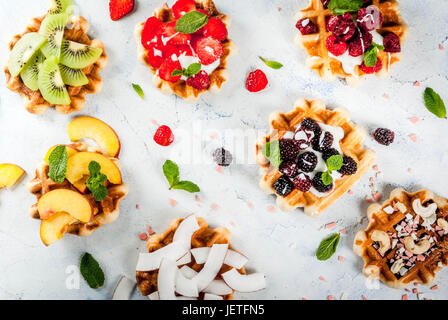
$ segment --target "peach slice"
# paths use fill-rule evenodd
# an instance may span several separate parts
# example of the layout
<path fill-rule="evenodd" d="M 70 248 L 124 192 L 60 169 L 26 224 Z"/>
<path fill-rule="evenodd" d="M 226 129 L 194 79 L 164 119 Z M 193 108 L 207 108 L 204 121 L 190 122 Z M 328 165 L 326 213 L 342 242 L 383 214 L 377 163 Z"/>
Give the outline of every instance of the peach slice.
<path fill-rule="evenodd" d="M 48 165 L 49 161 L 49 158 L 53 150 L 60 145 L 56 145 L 52 147 L 47 151 L 47 152 L 45 156 L 44 160 Z M 68 158 L 77 153 L 77 150 L 70 146 L 65 145 L 67 146 L 66 147 Z"/>
<path fill-rule="evenodd" d="M 54 214 L 60 212 L 67 212 L 74 218 L 84 223 L 86 223 L 90 221 L 93 215 L 93 208 L 88 200 L 82 195 L 75 191 L 66 189 L 55 189 L 43 195 L 39 200 L 37 206 L 40 217 L 50 217 Z"/>
<path fill-rule="evenodd" d="M 118 137 L 114 130 L 108 125 L 102 121 L 98 119 L 84 116 L 75 119 L 69 124 L 68 129 L 68 135 L 72 141 L 76 141 L 80 140 L 84 138 L 88 138 L 93 140 L 111 157 L 118 157 L 120 151 L 121 145 Z"/>
<path fill-rule="evenodd" d="M 43 243 L 47 246 L 51 245 L 53 243 L 62 238 L 66 231 L 69 224 L 74 220 L 72 216 L 65 212 L 58 212 L 53 215 L 49 218 L 41 222 L 40 231 L 40 236 Z"/>
<path fill-rule="evenodd" d="M 6 187 L 11 187 L 18 182 L 20 178 L 24 175 L 25 171 L 21 168 L 16 165 L 12 164 L 0 164 L 0 189 Z"/>
<path fill-rule="evenodd" d="M 107 157 L 99 153 L 91 152 L 79 152 L 74 155 L 68 159 L 67 166 L 67 170 L 66 177 L 69 182 L 73 184 L 77 183 L 86 176 L 89 176 L 90 173 L 88 168 L 90 161 L 95 161 L 99 163 L 101 167 L 101 173 L 106 175 L 109 181 L 113 184 L 121 184 L 122 182 L 121 174 L 119 168 Z"/>

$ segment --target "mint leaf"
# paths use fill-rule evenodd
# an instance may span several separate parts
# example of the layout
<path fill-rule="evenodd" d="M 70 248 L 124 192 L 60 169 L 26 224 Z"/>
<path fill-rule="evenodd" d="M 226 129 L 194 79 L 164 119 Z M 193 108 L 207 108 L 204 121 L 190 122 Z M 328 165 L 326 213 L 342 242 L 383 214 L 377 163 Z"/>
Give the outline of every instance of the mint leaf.
<path fill-rule="evenodd" d="M 200 192 L 200 188 L 195 184 L 193 182 L 187 181 L 180 181 L 180 182 L 176 184 L 171 188 L 176 189 L 178 189 L 187 191 L 191 193 Z"/>
<path fill-rule="evenodd" d="M 259 56 L 260 59 L 269 67 L 275 69 L 279 69 L 283 67 L 283 64 L 280 63 L 276 61 L 272 61 L 264 59 L 263 57 Z"/>
<path fill-rule="evenodd" d="M 327 260 L 335 253 L 340 239 L 340 235 L 339 233 L 335 233 L 326 238 L 322 240 L 318 248 L 316 253 L 317 259 L 322 261 Z"/>
<path fill-rule="evenodd" d="M 364 63 L 366 67 L 373 67 L 376 65 L 377 61 L 377 48 L 373 45 L 371 45 L 367 50 L 364 57 Z"/>
<path fill-rule="evenodd" d="M 99 163 L 95 161 L 91 161 L 88 166 L 90 175 L 86 183 L 87 188 L 91 191 L 96 201 L 103 201 L 107 197 L 108 193 L 108 189 L 104 185 L 107 180 L 107 176 L 100 173 L 101 167 Z"/>
<path fill-rule="evenodd" d="M 183 72 L 185 71 L 177 69 L 176 69 L 172 72 L 171 76 L 172 75 L 173 77 L 178 76 L 180 75 L 181 77 L 184 73 Z"/>
<path fill-rule="evenodd" d="M 184 76 L 188 78 L 193 76 L 200 72 L 202 65 L 201 63 L 193 63 L 189 65 L 188 68 L 183 68 L 183 70 L 176 69 L 172 72 L 172 76 L 180 76 L 178 75 Z"/>
<path fill-rule="evenodd" d="M 64 182 L 66 176 L 67 166 L 67 161 L 68 157 L 66 147 L 65 145 L 60 145 L 55 147 L 51 153 L 49 157 L 49 171 L 48 176 L 55 182 L 60 183 Z"/>
<path fill-rule="evenodd" d="M 363 4 L 363 0 L 331 0 L 328 6 L 328 9 L 335 15 L 342 15 L 348 12 L 356 12 L 361 8 Z"/>
<path fill-rule="evenodd" d="M 329 158 L 328 158 L 326 162 L 328 170 L 331 172 L 331 171 L 338 170 L 342 167 L 343 163 L 343 159 L 342 155 L 334 155 Z"/>
<path fill-rule="evenodd" d="M 428 110 L 429 111 L 435 115 L 440 118 L 446 118 L 446 108 L 444 102 L 440 96 L 440 95 L 435 92 L 432 88 L 427 87 L 424 92 L 424 99 L 425 105 Z"/>
<path fill-rule="evenodd" d="M 137 84 L 132 84 L 132 86 L 136 93 L 143 99 L 144 99 L 144 93 L 141 87 Z"/>
<path fill-rule="evenodd" d="M 278 168 L 281 163 L 280 154 L 279 141 L 277 140 L 273 140 L 268 142 L 263 146 L 262 152 L 264 156 L 268 159 L 273 167 Z"/>
<path fill-rule="evenodd" d="M 323 173 L 322 174 L 321 179 L 325 186 L 326 185 L 330 185 L 333 181 L 333 179 L 329 172 L 328 171 Z"/>
<path fill-rule="evenodd" d="M 197 31 L 208 23 L 208 16 L 205 14 L 201 12 L 197 11 L 190 11 L 181 17 L 176 23 L 175 30 L 180 33 L 185 34 L 191 34 Z"/>
<path fill-rule="evenodd" d="M 103 286 L 105 278 L 104 273 L 99 264 L 93 257 L 90 253 L 85 253 L 82 257 L 80 267 L 80 271 L 82 275 L 88 284 L 92 289 L 96 289 Z"/>
<path fill-rule="evenodd" d="M 166 160 L 166 161 L 163 166 L 163 172 L 165 176 L 168 181 L 170 188 L 170 189 L 176 184 L 179 182 L 179 169 L 177 165 L 177 164 L 170 160 Z"/>

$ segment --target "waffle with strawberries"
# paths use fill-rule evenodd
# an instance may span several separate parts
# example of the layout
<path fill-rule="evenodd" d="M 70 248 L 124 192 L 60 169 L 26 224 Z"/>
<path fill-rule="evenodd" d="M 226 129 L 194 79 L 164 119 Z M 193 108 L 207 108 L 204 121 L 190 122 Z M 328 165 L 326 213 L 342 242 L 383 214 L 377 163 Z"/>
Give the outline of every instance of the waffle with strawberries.
<path fill-rule="evenodd" d="M 368 208 L 367 213 L 369 224 L 366 229 L 356 234 L 353 247 L 356 254 L 362 257 L 364 261 L 363 273 L 370 279 L 380 279 L 389 287 L 400 289 L 415 282 L 427 285 L 434 283 L 437 272 L 448 264 L 448 239 L 446 235 L 448 231 L 448 199 L 438 196 L 427 190 L 423 190 L 413 193 L 409 193 L 401 189 L 396 189 L 391 192 L 389 199 L 380 204 L 373 204 Z"/>

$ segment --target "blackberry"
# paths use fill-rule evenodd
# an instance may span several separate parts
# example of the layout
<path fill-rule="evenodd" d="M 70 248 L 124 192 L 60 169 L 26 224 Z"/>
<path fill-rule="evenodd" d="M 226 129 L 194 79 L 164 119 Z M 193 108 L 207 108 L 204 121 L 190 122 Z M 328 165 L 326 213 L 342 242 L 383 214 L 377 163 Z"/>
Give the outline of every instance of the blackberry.
<path fill-rule="evenodd" d="M 335 155 L 339 155 L 338 149 L 337 151 L 335 148 L 331 148 L 327 150 L 326 150 L 323 152 L 322 157 L 325 160 L 323 161 L 327 161 L 330 157 Z"/>
<path fill-rule="evenodd" d="M 322 3 L 324 8 L 327 9 L 328 7 L 328 3 L 329 5 L 330 0 L 321 0 Z"/>
<path fill-rule="evenodd" d="M 298 171 L 298 166 L 296 162 L 289 160 L 282 162 L 279 167 L 279 171 L 283 174 L 290 178 L 295 177 Z"/>
<path fill-rule="evenodd" d="M 303 173 L 299 173 L 292 181 L 293 184 L 295 188 L 302 192 L 307 192 L 312 186 L 312 181 L 309 176 Z"/>
<path fill-rule="evenodd" d="M 315 136 L 319 135 L 321 133 L 321 129 L 317 122 L 314 120 L 310 118 L 306 118 L 301 122 L 300 126 L 308 130 L 312 130 L 315 134 Z"/>
<path fill-rule="evenodd" d="M 315 136 L 312 142 L 312 146 L 314 150 L 322 152 L 331 148 L 332 145 L 334 140 L 334 136 L 329 132 L 328 131 L 323 134 L 317 135 Z"/>
<path fill-rule="evenodd" d="M 298 164 L 299 169 L 303 171 L 304 172 L 312 172 L 315 168 L 317 164 L 318 160 L 317 156 L 312 152 L 305 152 L 301 154 L 300 154 L 297 162 Z"/>
<path fill-rule="evenodd" d="M 394 142 L 395 133 L 392 131 L 388 129 L 384 128 L 379 128 L 375 130 L 373 134 L 374 139 L 379 143 L 387 146 Z"/>
<path fill-rule="evenodd" d="M 286 196 L 290 194 L 294 188 L 294 187 L 291 181 L 285 176 L 282 176 L 279 178 L 274 182 L 273 186 L 276 191 L 278 195 L 282 196 Z"/>
<path fill-rule="evenodd" d="M 223 148 L 219 148 L 214 151 L 213 156 L 214 161 L 220 166 L 229 166 L 231 163 L 233 159 L 232 155 L 230 152 Z"/>
<path fill-rule="evenodd" d="M 357 165 L 356 161 L 352 158 L 348 156 L 344 156 L 343 159 L 343 166 L 337 171 L 340 173 L 344 175 L 352 175 L 356 173 L 357 171 Z"/>
<path fill-rule="evenodd" d="M 294 160 L 296 159 L 299 152 L 293 140 L 294 139 L 282 139 L 279 141 L 280 155 L 281 160 Z"/>
<path fill-rule="evenodd" d="M 330 185 L 325 185 L 322 180 L 322 176 L 323 172 L 320 172 L 316 173 L 312 181 L 312 183 L 315 189 L 320 192 L 325 193 L 330 191 L 333 187 L 333 183 L 329 184 Z"/>

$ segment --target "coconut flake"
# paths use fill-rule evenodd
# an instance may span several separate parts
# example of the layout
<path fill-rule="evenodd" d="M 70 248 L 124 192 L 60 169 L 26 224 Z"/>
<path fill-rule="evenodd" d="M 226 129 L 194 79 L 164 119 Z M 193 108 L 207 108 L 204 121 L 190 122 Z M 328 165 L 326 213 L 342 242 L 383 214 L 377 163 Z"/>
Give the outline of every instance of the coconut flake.
<path fill-rule="evenodd" d="M 147 296 L 148 299 L 151 300 L 160 300 L 160 299 L 158 291 L 156 291 L 152 293 Z"/>
<path fill-rule="evenodd" d="M 197 264 L 203 264 L 205 263 L 210 252 L 211 247 L 199 247 L 201 248 L 197 248 L 191 249 L 191 253 L 193 256 Z"/>
<path fill-rule="evenodd" d="M 136 285 L 136 283 L 132 281 L 125 276 L 122 276 L 118 282 L 113 294 L 112 299 L 113 300 L 129 300 L 132 293 Z"/>
<path fill-rule="evenodd" d="M 178 266 L 183 265 L 185 265 L 191 262 L 192 261 L 191 257 L 191 253 L 189 252 L 187 252 L 184 256 L 177 260 L 176 263 Z"/>
<path fill-rule="evenodd" d="M 184 296 L 178 296 L 177 295 L 176 300 L 197 300 L 196 298 Z"/>
<path fill-rule="evenodd" d="M 228 244 L 214 244 L 211 248 L 209 254 L 202 270 L 193 278 L 197 283 L 199 292 L 207 287 L 215 278 L 221 268 L 225 258 L 228 248 Z"/>
<path fill-rule="evenodd" d="M 225 264 L 234 268 L 240 269 L 248 262 L 248 258 L 242 254 L 236 251 L 229 249 L 227 252 L 224 262 Z M 210 251 L 210 247 L 203 247 L 199 248 L 195 248 L 190 251 L 195 259 L 196 263 L 201 264 L 205 263 Z"/>
<path fill-rule="evenodd" d="M 236 291 L 243 292 L 252 292 L 261 290 L 266 287 L 266 283 L 265 279 L 264 274 L 260 273 L 256 273 L 249 275 L 243 275 L 238 272 L 234 267 L 230 270 L 222 274 L 222 277 L 229 287 L 230 287 Z"/>
<path fill-rule="evenodd" d="M 222 298 L 221 296 L 208 293 L 207 292 L 204 296 L 204 300 L 223 300 L 223 296 Z"/>
<path fill-rule="evenodd" d="M 165 258 L 163 258 L 161 262 L 158 274 L 158 283 L 157 281 L 159 296 L 160 300 L 176 300 L 175 291 L 176 275 L 178 271 L 175 261 Z"/>
<path fill-rule="evenodd" d="M 203 292 L 217 295 L 227 295 L 232 293 L 234 291 L 222 280 L 213 280 L 203 291 Z"/>
<path fill-rule="evenodd" d="M 187 297 L 198 297 L 199 295 L 197 285 L 195 281 L 184 276 L 180 270 L 178 270 L 176 274 L 175 283 L 175 291 L 180 294 Z"/>
<path fill-rule="evenodd" d="M 198 273 L 198 272 L 191 268 L 185 265 L 179 270 L 187 279 L 191 279 L 197 275 Z"/>
<path fill-rule="evenodd" d="M 150 271 L 157 270 L 161 264 L 162 258 L 167 258 L 176 261 L 184 256 L 187 252 L 185 248 L 185 245 L 179 242 L 173 242 L 162 248 L 153 252 L 149 253 L 140 253 L 139 256 L 138 262 L 136 267 L 136 271 Z"/>
<path fill-rule="evenodd" d="M 197 219 L 195 215 L 190 215 L 181 222 L 178 227 L 173 237 L 173 242 L 180 242 L 185 244 L 187 250 L 188 248 L 188 251 L 191 247 L 191 239 L 194 233 L 200 228 L 197 222 Z"/>

